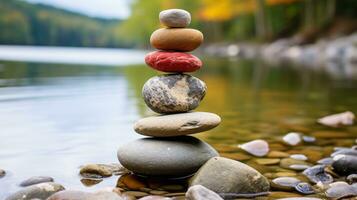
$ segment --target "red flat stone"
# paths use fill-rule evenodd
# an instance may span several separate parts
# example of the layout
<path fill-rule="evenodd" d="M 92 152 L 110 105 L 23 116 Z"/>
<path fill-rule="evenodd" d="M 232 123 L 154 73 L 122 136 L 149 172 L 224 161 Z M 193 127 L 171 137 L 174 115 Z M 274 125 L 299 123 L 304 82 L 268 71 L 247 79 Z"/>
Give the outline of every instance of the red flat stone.
<path fill-rule="evenodd" d="M 157 70 L 165 72 L 192 72 L 198 70 L 202 65 L 202 63 L 200 59 L 190 54 L 181 52 L 173 52 L 159 51 L 155 51 L 146 55 L 145 60 L 146 64 L 147 64 L 151 67 Z"/>

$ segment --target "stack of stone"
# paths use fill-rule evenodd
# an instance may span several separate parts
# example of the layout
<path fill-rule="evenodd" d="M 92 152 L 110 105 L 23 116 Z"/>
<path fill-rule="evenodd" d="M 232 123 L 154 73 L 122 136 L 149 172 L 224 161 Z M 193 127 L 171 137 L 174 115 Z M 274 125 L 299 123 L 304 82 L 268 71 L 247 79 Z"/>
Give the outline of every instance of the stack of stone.
<path fill-rule="evenodd" d="M 184 73 L 197 71 L 202 65 L 200 59 L 186 52 L 192 51 L 198 47 L 203 41 L 203 36 L 201 32 L 195 29 L 185 28 L 190 24 L 191 16 L 187 11 L 179 9 L 162 10 L 159 17 L 161 22 L 167 28 L 162 28 L 155 31 L 151 36 L 150 41 L 151 45 L 160 50 L 149 53 L 145 59 L 146 63 L 151 67 L 156 70 L 167 73 L 153 77 L 146 82 L 142 92 L 144 100 L 148 107 L 161 115 L 149 117 L 139 120 L 134 126 L 135 131 L 140 134 L 151 137 L 139 139 L 123 146 L 118 151 L 118 159 L 123 166 L 137 174 L 148 176 L 183 177 L 192 175 L 208 160 L 218 154 L 210 145 L 196 138 L 187 135 L 201 132 L 209 130 L 217 126 L 221 120 L 219 116 L 215 114 L 206 112 L 189 112 L 198 107 L 206 92 L 206 84 L 198 78 Z"/>

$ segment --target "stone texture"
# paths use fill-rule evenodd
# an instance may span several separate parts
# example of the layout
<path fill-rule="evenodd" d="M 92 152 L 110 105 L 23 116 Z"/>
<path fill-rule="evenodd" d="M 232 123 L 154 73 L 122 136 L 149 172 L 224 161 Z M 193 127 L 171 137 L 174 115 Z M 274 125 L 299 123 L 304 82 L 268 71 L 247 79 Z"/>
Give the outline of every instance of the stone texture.
<path fill-rule="evenodd" d="M 156 76 L 151 78 L 144 84 L 142 93 L 144 98 L 145 103 L 154 111 L 158 113 L 165 114 L 174 113 L 187 112 L 196 108 L 204 97 L 206 92 L 206 86 L 204 82 L 195 77 L 185 74 L 168 74 Z"/>
<path fill-rule="evenodd" d="M 124 198 L 120 197 L 117 193 L 109 191 L 102 191 L 94 193 L 85 192 L 72 190 L 64 190 L 66 191 L 61 191 L 54 194 L 50 196 L 47 200 L 124 200 Z"/>
<path fill-rule="evenodd" d="M 200 45 L 203 41 L 203 34 L 199 31 L 194 29 L 184 28 L 162 28 L 153 32 L 150 39 L 150 42 L 152 46 L 158 49 L 168 51 L 180 51 L 187 52 L 192 51 L 198 47 L 200 46 Z"/>
<path fill-rule="evenodd" d="M 159 17 L 161 24 L 168 27 L 178 28 L 182 28 L 186 27 L 190 24 L 191 20 L 191 16 L 190 13 L 184 10 L 180 9 L 167 9 L 169 10 L 164 10 L 160 12 Z"/>
<path fill-rule="evenodd" d="M 59 191 L 61 191 L 65 189 L 64 187 L 59 184 L 50 182 L 48 183 L 42 183 L 30 186 L 27 187 L 11 195 L 4 200 L 22 200 L 41 199 L 46 199 L 53 194 Z"/>
<path fill-rule="evenodd" d="M 182 136 L 178 137 L 156 138 L 144 138 L 136 140 L 120 147 L 118 151 L 118 158 L 121 164 L 128 169 L 140 175 L 158 176 L 181 177 L 191 175 L 197 171 L 208 159 L 218 155 L 218 153 L 208 144 L 196 138 L 188 136 Z"/>
<path fill-rule="evenodd" d="M 141 119 L 134 124 L 134 130 L 138 133 L 143 135 L 161 137 L 173 136 L 177 136 L 197 133 L 206 131 L 211 129 L 217 126 L 221 122 L 221 118 L 217 115 L 212 113 L 204 112 L 192 112 L 190 113 L 185 113 L 166 115 L 149 117 Z"/>
<path fill-rule="evenodd" d="M 158 70 L 164 72 L 193 72 L 197 70 L 202 67 L 202 62 L 200 59 L 193 55 L 187 53 L 179 52 L 156 51 L 155 51 L 146 55 L 145 60 L 146 64 L 153 68 L 153 69 Z"/>
<path fill-rule="evenodd" d="M 263 140 L 259 139 L 258 140 L 254 140 L 243 144 L 238 146 L 247 152 L 255 156 L 257 156 L 259 157 L 267 155 L 269 151 L 269 146 L 267 142 Z"/>
<path fill-rule="evenodd" d="M 345 155 L 338 155 L 334 157 L 334 161 L 332 164 L 334 171 L 340 175 L 345 175 L 356 174 L 357 172 L 357 156 Z"/>
<path fill-rule="evenodd" d="M 269 183 L 267 179 L 257 171 L 251 167 L 238 161 L 233 160 L 221 157 L 213 157 L 203 165 L 196 174 L 190 181 L 190 186 L 197 185 L 201 185 L 217 193 L 221 196 L 227 194 L 252 194 L 268 192 L 269 190 Z"/>
<path fill-rule="evenodd" d="M 20 186 L 24 187 L 40 183 L 48 182 L 52 182 L 55 180 L 51 177 L 45 176 L 36 176 L 29 178 L 23 181 L 19 184 Z"/>
<path fill-rule="evenodd" d="M 98 178 L 104 177 L 108 177 L 112 175 L 112 173 L 111 168 L 106 165 L 102 164 L 88 164 L 84 166 L 80 169 L 80 174 L 85 177 Z"/>
<path fill-rule="evenodd" d="M 223 200 L 218 194 L 208 189 L 201 185 L 195 185 L 191 187 L 190 187 L 186 193 L 186 200 Z"/>

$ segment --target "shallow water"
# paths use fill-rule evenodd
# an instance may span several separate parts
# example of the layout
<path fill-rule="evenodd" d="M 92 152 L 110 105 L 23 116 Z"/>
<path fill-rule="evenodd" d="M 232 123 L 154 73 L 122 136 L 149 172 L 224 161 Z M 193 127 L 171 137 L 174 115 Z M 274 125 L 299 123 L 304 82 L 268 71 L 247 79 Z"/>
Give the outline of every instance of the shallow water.
<path fill-rule="evenodd" d="M 141 97 L 141 87 L 147 79 L 157 73 L 143 65 L 116 68 L 99 66 L 22 63 L 12 62 L 0 62 L 0 167 L 8 172 L 6 176 L 0 179 L 0 199 L 19 188 L 18 183 L 27 178 L 36 175 L 52 176 L 59 183 L 70 189 L 91 190 L 115 185 L 118 177 L 107 178 L 99 184 L 89 187 L 83 186 L 78 175 L 80 165 L 91 163 L 117 163 L 116 150 L 123 143 L 141 137 L 132 130 L 132 124 L 139 118 L 153 114 L 146 106 Z M 316 118 L 329 114 L 348 110 L 357 113 L 357 82 L 355 77 L 346 77 L 325 72 L 287 66 L 269 67 L 257 62 L 219 59 L 203 59 L 205 66 L 194 75 L 205 81 L 208 87 L 208 93 L 197 110 L 214 112 L 222 116 L 222 124 L 213 130 L 195 135 L 212 145 L 224 156 L 244 161 L 267 175 L 279 171 L 279 167 L 258 165 L 254 158 L 242 152 L 236 145 L 255 139 L 264 139 L 268 141 L 271 149 L 294 153 L 304 153 L 313 160 L 327 156 L 335 146 L 352 146 L 357 138 L 357 126 L 338 129 L 327 128 L 315 123 Z M 291 131 L 295 131 L 318 137 L 316 143 L 294 147 L 288 147 L 281 142 L 281 136 Z"/>

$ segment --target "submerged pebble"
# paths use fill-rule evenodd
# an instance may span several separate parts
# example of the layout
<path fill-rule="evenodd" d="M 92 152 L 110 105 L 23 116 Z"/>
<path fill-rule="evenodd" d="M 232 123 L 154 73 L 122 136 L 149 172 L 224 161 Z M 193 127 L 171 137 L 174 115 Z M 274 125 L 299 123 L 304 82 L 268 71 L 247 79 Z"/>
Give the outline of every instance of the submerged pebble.
<path fill-rule="evenodd" d="M 299 193 L 306 194 L 314 194 L 315 192 L 311 185 L 309 183 L 303 182 L 298 183 L 295 187 L 295 190 L 299 192 Z"/>
<path fill-rule="evenodd" d="M 302 169 L 310 166 L 310 164 L 304 161 L 300 160 L 298 160 L 290 158 L 285 158 L 280 161 L 280 166 L 283 168 L 287 169 L 302 170 Z"/>
<path fill-rule="evenodd" d="M 318 123 L 328 126 L 333 127 L 338 127 L 346 125 L 353 125 L 354 120 L 355 116 L 352 112 L 348 111 L 345 112 L 336 114 L 335 114 L 323 117 L 317 120 Z"/>
<path fill-rule="evenodd" d="M 301 141 L 301 135 L 300 133 L 292 132 L 290 133 L 289 133 L 283 137 L 283 141 L 287 144 L 292 145 L 290 146 L 294 146 L 300 143 Z"/>
<path fill-rule="evenodd" d="M 238 146 L 247 152 L 255 156 L 261 157 L 267 155 L 269 151 L 269 145 L 266 141 L 259 139 L 258 140 L 254 140 L 243 144 Z"/>
<path fill-rule="evenodd" d="M 88 164 L 84 166 L 80 169 L 80 173 L 83 177 L 90 178 L 97 178 L 108 177 L 112 175 L 112 171 L 111 168 L 106 165 L 102 164 Z"/>
<path fill-rule="evenodd" d="M 312 143 L 316 141 L 316 138 L 312 136 L 303 136 L 302 138 L 304 142 L 308 143 Z"/>
<path fill-rule="evenodd" d="M 271 159 L 267 158 L 262 158 L 258 159 L 255 159 L 255 162 L 261 165 L 274 165 L 279 163 L 280 161 L 280 159 L 276 159 L 272 158 Z"/>
<path fill-rule="evenodd" d="M 341 149 L 339 149 L 335 151 L 335 152 L 331 154 L 331 157 L 334 157 L 338 155 L 344 155 L 357 156 L 357 150 L 352 149 L 348 148 L 347 149 L 345 148 Z"/>
<path fill-rule="evenodd" d="M 306 155 L 301 154 L 293 154 L 289 156 L 291 157 L 290 158 L 298 160 L 302 160 L 305 161 L 309 159 L 305 156 Z"/>
<path fill-rule="evenodd" d="M 23 181 L 19 184 L 20 186 L 24 187 L 40 183 L 48 182 L 52 182 L 55 180 L 51 177 L 47 176 L 36 176 L 29 178 Z"/>
<path fill-rule="evenodd" d="M 295 186 L 302 181 L 294 177 L 279 177 L 272 180 L 272 187 L 279 190 L 290 191 L 294 190 Z"/>
<path fill-rule="evenodd" d="M 317 161 L 318 164 L 325 165 L 330 165 L 334 162 L 333 158 L 329 157 L 328 158 L 324 158 Z"/>
<path fill-rule="evenodd" d="M 304 171 L 303 173 L 311 182 L 316 183 L 320 182 L 324 184 L 331 183 L 333 182 L 333 178 L 330 174 L 326 173 L 324 169 L 326 167 L 322 165 L 316 165 L 314 166 L 309 168 L 305 170 Z"/>

